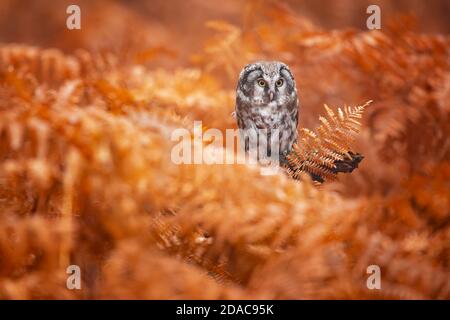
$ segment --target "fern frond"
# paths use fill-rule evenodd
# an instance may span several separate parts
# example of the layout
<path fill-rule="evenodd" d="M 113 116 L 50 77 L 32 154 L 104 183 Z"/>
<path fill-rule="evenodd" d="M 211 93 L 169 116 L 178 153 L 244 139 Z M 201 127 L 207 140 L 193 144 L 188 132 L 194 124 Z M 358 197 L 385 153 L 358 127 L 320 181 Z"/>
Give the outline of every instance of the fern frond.
<path fill-rule="evenodd" d="M 372 101 L 368 101 L 363 105 L 355 107 L 348 107 L 338 108 L 337 113 L 325 104 L 326 115 L 318 117 L 321 124 L 314 132 L 304 128 L 300 130 L 298 142 L 293 148 L 288 158 L 288 174 L 295 179 L 298 179 L 302 173 L 310 174 L 313 179 L 322 182 L 325 180 L 333 180 L 338 172 L 351 172 L 353 164 L 358 165 L 362 158 L 358 155 L 350 151 L 351 145 L 354 140 L 355 136 L 360 131 L 361 123 L 357 120 L 362 118 L 362 115 L 365 109 Z"/>

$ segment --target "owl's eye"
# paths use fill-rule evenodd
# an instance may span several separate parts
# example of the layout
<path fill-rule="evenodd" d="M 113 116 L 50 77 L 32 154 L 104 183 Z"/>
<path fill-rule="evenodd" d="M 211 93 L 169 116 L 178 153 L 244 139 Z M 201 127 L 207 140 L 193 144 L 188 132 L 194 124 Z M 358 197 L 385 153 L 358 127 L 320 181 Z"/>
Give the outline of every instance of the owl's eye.
<path fill-rule="evenodd" d="M 266 86 L 266 84 L 265 80 L 261 79 L 260 79 L 257 81 L 259 86 L 264 87 Z"/>
<path fill-rule="evenodd" d="M 276 84 L 277 87 L 281 87 L 282 86 L 284 82 L 283 79 L 278 79 L 275 84 Z"/>

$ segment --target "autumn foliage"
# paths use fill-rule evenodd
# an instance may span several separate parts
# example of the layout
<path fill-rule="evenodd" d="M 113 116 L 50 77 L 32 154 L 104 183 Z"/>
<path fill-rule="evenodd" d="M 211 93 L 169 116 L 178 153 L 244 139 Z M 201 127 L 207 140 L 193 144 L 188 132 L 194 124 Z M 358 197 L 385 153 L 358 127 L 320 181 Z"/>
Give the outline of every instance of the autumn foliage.
<path fill-rule="evenodd" d="M 205 23 L 208 36 L 202 49 L 190 54 L 188 62 L 176 64 L 180 54 L 169 45 L 150 45 L 140 40 L 153 30 L 141 19 L 132 19 L 118 1 L 94 14 L 103 15 L 105 21 L 129 21 L 112 27 L 131 31 L 122 39 L 107 39 L 111 47 L 90 49 L 88 44 L 101 42 L 93 30 L 77 31 L 75 41 L 86 48 L 64 50 L 14 43 L 3 43 L 0 48 L 0 299 L 103 299 L 107 298 L 172 299 L 450 299 L 450 82 L 449 37 L 441 34 L 423 34 L 413 28 L 411 17 L 401 17 L 373 32 L 349 28 L 326 31 L 291 8 L 268 1 L 250 1 L 242 13 L 242 24 L 216 19 Z M 171 160 L 171 132 L 176 128 L 192 129 L 194 120 L 201 120 L 205 128 L 234 129 L 234 87 L 241 67 L 256 59 L 277 59 L 289 64 L 296 78 L 301 102 L 299 140 L 291 160 L 298 170 L 264 177 L 256 167 L 241 165 L 175 165 Z M 363 154 L 364 159 L 352 174 L 333 174 L 333 162 L 343 160 L 349 150 Z M 66 268 L 74 263 L 82 269 L 82 290 L 66 289 Z M 369 290 L 366 285 L 368 265 L 379 265 L 382 273 L 382 290 Z M 325 175 L 325 183 L 315 185 L 304 172 Z"/>

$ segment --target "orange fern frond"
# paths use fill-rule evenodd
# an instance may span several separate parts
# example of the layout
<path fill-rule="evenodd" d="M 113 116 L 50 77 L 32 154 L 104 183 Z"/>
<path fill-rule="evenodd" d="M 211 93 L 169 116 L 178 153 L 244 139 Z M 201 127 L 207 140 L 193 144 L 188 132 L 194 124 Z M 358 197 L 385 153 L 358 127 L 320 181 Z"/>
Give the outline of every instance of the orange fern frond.
<path fill-rule="evenodd" d="M 304 128 L 301 129 L 297 145 L 295 144 L 291 153 L 288 157 L 288 166 L 287 171 L 289 175 L 296 179 L 300 177 L 301 173 L 307 173 L 311 175 L 313 179 L 322 182 L 325 180 L 333 180 L 338 172 L 348 172 L 354 169 L 351 168 L 353 164 L 357 166 L 361 160 L 361 156 L 351 152 L 351 145 L 356 135 L 359 131 L 361 125 L 359 121 L 365 109 L 372 101 L 368 101 L 363 105 L 355 107 L 350 107 L 338 108 L 337 114 L 329 107 L 325 104 L 326 115 L 318 117 L 321 124 L 314 132 Z"/>

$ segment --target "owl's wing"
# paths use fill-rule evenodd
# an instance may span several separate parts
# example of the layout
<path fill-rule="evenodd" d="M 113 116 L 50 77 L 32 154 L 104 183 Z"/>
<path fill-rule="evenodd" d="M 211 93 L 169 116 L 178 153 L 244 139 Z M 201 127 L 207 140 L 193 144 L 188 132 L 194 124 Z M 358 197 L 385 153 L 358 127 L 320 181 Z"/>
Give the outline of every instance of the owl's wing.
<path fill-rule="evenodd" d="M 294 114 L 292 119 L 294 120 L 292 121 L 295 121 L 296 128 L 298 126 L 298 122 L 299 114 L 297 107 L 294 111 Z"/>
<path fill-rule="evenodd" d="M 291 115 L 291 119 L 295 124 L 296 128 L 298 125 L 298 121 L 299 115 L 298 108 L 298 104 L 297 102 L 293 103 L 295 104 L 292 108 L 290 113 Z"/>

